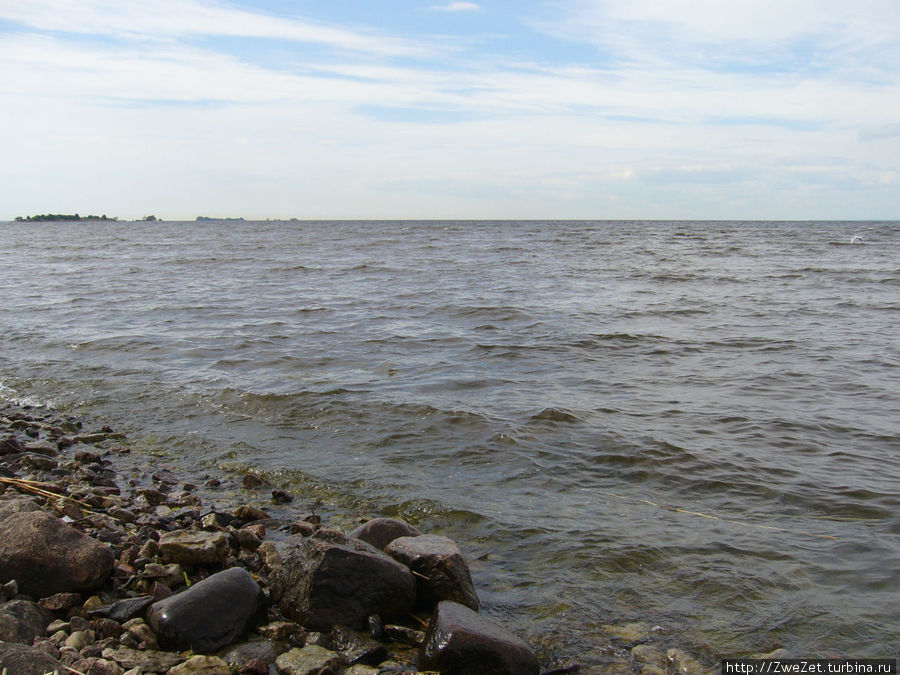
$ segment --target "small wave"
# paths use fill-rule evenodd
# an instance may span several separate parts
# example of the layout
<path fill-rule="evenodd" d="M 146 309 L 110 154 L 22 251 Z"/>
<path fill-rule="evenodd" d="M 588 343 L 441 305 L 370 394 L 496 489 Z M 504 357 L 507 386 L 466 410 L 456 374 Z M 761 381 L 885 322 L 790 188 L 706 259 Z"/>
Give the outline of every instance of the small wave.
<path fill-rule="evenodd" d="M 563 408 L 548 407 L 529 418 L 533 421 L 540 421 L 563 422 L 567 423 L 584 422 L 582 418 L 570 411 Z"/>

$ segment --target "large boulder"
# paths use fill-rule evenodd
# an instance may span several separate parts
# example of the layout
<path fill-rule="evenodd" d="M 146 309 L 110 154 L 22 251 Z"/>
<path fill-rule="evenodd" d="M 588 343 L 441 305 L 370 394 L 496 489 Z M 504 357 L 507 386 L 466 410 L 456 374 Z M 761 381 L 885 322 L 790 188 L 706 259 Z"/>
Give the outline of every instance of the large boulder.
<path fill-rule="evenodd" d="M 44 675 L 55 672 L 63 673 L 68 671 L 58 660 L 36 647 L 12 643 L 0 643 L 0 672 L 18 675 Z"/>
<path fill-rule="evenodd" d="M 20 592 L 36 597 L 45 597 L 56 593 L 92 591 L 102 586 L 112 571 L 115 557 L 109 548 L 76 530 L 50 514 L 42 511 L 20 511 L 6 514 L 0 521 L 0 583 L 15 579 L 18 583 Z"/>
<path fill-rule="evenodd" d="M 385 552 L 408 567 L 415 573 L 417 588 L 417 602 L 431 606 L 442 600 L 449 600 L 457 602 L 477 611 L 479 607 L 479 600 L 474 587 L 469 569 L 464 557 L 454 541 L 446 537 L 434 535 L 423 535 L 415 537 L 401 537 L 394 540 L 385 548 Z"/>
<path fill-rule="evenodd" d="M 313 630 L 328 630 L 337 624 L 359 629 L 366 629 L 368 616 L 376 614 L 386 620 L 405 619 L 415 600 L 415 583 L 409 569 L 370 545 L 358 540 L 348 539 L 329 541 L 311 538 L 304 540 L 284 561 L 283 565 L 270 576 L 271 595 L 285 616 Z"/>
<path fill-rule="evenodd" d="M 423 534 L 418 529 L 402 520 L 391 518 L 375 518 L 358 527 L 350 533 L 349 537 L 360 540 L 370 544 L 382 551 L 394 540 L 400 537 L 415 537 Z"/>
<path fill-rule="evenodd" d="M 263 615 L 266 605 L 265 595 L 257 583 L 247 571 L 241 568 L 230 568 L 204 579 L 182 592 L 153 604 L 147 612 L 147 620 L 163 644 L 172 648 L 190 648 L 197 653 L 208 653 L 230 645 L 253 625 Z"/>
<path fill-rule="evenodd" d="M 526 643 L 499 624 L 458 603 L 443 601 L 438 604 L 431 618 L 425 639 L 419 651 L 418 669 L 439 671 L 443 675 L 538 675 L 540 671 L 538 660 L 532 649 Z"/>

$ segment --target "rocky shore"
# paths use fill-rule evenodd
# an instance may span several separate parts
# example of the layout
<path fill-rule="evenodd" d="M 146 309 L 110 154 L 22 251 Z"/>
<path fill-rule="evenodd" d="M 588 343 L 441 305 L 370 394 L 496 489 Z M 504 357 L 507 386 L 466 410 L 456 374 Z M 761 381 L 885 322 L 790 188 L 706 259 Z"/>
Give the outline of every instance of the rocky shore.
<path fill-rule="evenodd" d="M 252 503 L 219 504 L 208 498 L 220 481 L 209 476 L 203 484 L 188 484 L 165 468 L 120 471 L 132 458 L 125 438 L 108 427 L 89 429 L 80 419 L 56 416 L 46 409 L 0 404 L 0 672 L 9 675 L 75 674 L 80 675 L 230 675 L 381 675 L 410 673 L 539 675 L 541 669 L 534 649 L 502 625 L 478 612 L 480 601 L 465 559 L 456 543 L 393 518 L 375 518 L 346 533 L 303 511 L 300 497 L 273 488 L 251 473 L 243 479 Z M 566 664 L 543 673 L 700 673 L 707 670 L 681 650 L 660 651 L 638 635 L 633 645 L 603 667 Z"/>

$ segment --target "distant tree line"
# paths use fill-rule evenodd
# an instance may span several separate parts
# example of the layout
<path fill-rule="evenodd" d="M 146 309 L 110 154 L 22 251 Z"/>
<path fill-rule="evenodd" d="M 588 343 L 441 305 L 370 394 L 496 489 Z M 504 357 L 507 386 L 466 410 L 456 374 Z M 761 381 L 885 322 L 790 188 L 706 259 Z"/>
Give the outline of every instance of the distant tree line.
<path fill-rule="evenodd" d="M 44 214 L 25 217 L 19 216 L 14 219 L 18 222 L 37 222 L 60 221 L 117 221 L 118 217 L 107 217 L 107 215 L 88 215 L 83 217 L 77 214 Z"/>

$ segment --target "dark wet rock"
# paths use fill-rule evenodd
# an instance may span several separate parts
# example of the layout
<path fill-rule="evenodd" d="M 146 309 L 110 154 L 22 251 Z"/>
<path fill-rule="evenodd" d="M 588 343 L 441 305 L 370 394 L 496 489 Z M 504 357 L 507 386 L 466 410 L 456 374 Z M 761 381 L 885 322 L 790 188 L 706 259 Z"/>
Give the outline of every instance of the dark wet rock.
<path fill-rule="evenodd" d="M 36 511 L 10 514 L 0 520 L 0 581 L 17 580 L 21 592 L 38 597 L 63 592 L 89 591 L 100 587 L 108 577 L 113 568 L 114 556 L 110 549 L 46 513 Z"/>
<path fill-rule="evenodd" d="M 369 615 L 376 614 L 387 619 L 406 617 L 414 601 L 415 584 L 411 573 L 406 567 L 364 542 L 351 540 L 343 544 L 307 538 L 284 559 L 282 567 L 273 572 L 270 578 L 271 595 L 285 616 L 315 630 L 327 630 L 336 625 L 345 625 L 353 628 L 365 629 Z"/>
<path fill-rule="evenodd" d="M 295 648 L 279 656 L 276 660 L 276 670 L 281 675 L 317 675 L 323 672 L 338 672 L 345 664 L 343 657 L 337 653 L 315 645 L 311 645 L 301 648 Z"/>
<path fill-rule="evenodd" d="M 505 628 L 463 605 L 448 601 L 438 603 L 431 618 L 424 642 L 419 652 L 418 667 L 423 670 L 438 670 L 444 675 L 537 675 L 540 671 L 537 659 L 530 646 Z"/>
<path fill-rule="evenodd" d="M 56 671 L 60 673 L 67 672 L 59 661 L 40 649 L 36 647 L 12 643 L 0 643 L 0 671 L 4 670 L 11 675 L 44 675 Z"/>
<path fill-rule="evenodd" d="M 251 489 L 263 486 L 267 486 L 268 484 L 265 480 L 256 474 L 252 473 L 246 473 L 242 479 L 242 486 L 246 489 Z"/>
<path fill-rule="evenodd" d="M 145 611 L 153 602 L 153 598 L 149 596 L 140 596 L 133 598 L 126 598 L 98 608 L 90 612 L 91 616 L 99 617 L 113 620 L 119 623 L 124 623 L 130 620 L 141 616 Z"/>
<path fill-rule="evenodd" d="M 103 649 L 102 658 L 114 661 L 127 670 L 136 668 L 145 673 L 165 673 L 171 668 L 183 661 L 183 657 L 177 654 L 154 650 L 139 650 L 124 646 L 110 647 Z"/>
<path fill-rule="evenodd" d="M 283 490 L 277 489 L 272 489 L 272 499 L 274 503 L 279 504 L 286 504 L 292 502 L 294 498 L 291 494 Z"/>
<path fill-rule="evenodd" d="M 457 602 L 477 611 L 479 607 L 479 600 L 473 585 L 468 566 L 456 543 L 446 537 L 426 534 L 414 537 L 401 537 L 394 540 L 384 549 L 386 553 L 406 565 L 416 574 L 417 594 L 417 603 L 432 605 L 441 600 L 449 600 Z"/>
<path fill-rule="evenodd" d="M 160 582 L 172 587 L 185 583 L 184 572 L 183 568 L 177 563 L 164 564 L 156 563 L 149 563 L 144 566 L 143 575 L 146 579 L 159 580 Z"/>
<path fill-rule="evenodd" d="M 163 643 L 177 648 L 190 647 L 194 652 L 207 653 L 231 644 L 260 618 L 266 606 L 265 597 L 260 587 L 248 572 L 240 568 L 232 568 L 213 575 L 182 592 L 152 605 L 147 613 L 148 622 L 155 631 Z"/>
<path fill-rule="evenodd" d="M 253 551 L 257 550 L 261 543 L 260 538 L 250 529 L 243 528 L 234 532 L 234 536 L 240 547 Z"/>
<path fill-rule="evenodd" d="M 364 633 L 341 626 L 336 626 L 331 633 L 332 648 L 344 656 L 346 664 L 351 665 L 359 663 L 372 665 L 379 663 L 387 658 L 388 654 L 385 646 Z"/>
<path fill-rule="evenodd" d="M 358 527 L 348 535 L 352 538 L 362 540 L 381 550 L 394 540 L 400 537 L 415 537 L 423 534 L 418 529 L 402 520 L 391 518 L 375 518 Z"/>
<path fill-rule="evenodd" d="M 257 628 L 257 633 L 262 636 L 271 641 L 287 643 L 293 646 L 302 646 L 306 643 L 307 633 L 298 623 L 286 621 L 274 621 Z"/>
<path fill-rule="evenodd" d="M 0 641 L 27 644 L 31 644 L 35 637 L 43 635 L 48 621 L 48 616 L 39 606 L 32 602 L 23 600 L 12 600 L 0 605 Z"/>
<path fill-rule="evenodd" d="M 264 664 L 266 668 L 264 672 L 268 672 L 268 665 L 274 663 L 278 655 L 272 644 L 266 640 L 256 640 L 243 643 L 230 648 L 223 656 L 223 658 L 227 664 L 239 670 L 251 663 L 250 668 L 253 668 L 260 664 Z"/>
<path fill-rule="evenodd" d="M 220 532 L 212 532 L 188 530 L 176 530 L 161 534 L 158 544 L 158 552 L 166 561 L 188 565 L 211 565 L 223 563 L 230 553 L 230 548 L 227 536 Z"/>
<path fill-rule="evenodd" d="M 384 634 L 388 639 L 413 646 L 420 646 L 424 642 L 425 634 L 423 631 L 416 630 L 408 627 L 389 624 L 384 627 Z"/>

